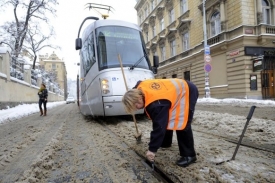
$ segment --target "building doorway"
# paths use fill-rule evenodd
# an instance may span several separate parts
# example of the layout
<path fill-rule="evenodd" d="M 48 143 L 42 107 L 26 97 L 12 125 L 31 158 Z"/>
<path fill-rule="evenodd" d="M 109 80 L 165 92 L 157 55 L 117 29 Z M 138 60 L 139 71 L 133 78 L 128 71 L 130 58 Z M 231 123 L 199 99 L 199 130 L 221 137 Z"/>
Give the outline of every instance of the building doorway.
<path fill-rule="evenodd" d="M 262 82 L 261 80 L 262 86 L 262 95 L 264 99 L 273 98 L 275 98 L 275 82 L 274 78 L 275 74 L 275 69 L 273 70 L 263 70 L 261 73 Z"/>

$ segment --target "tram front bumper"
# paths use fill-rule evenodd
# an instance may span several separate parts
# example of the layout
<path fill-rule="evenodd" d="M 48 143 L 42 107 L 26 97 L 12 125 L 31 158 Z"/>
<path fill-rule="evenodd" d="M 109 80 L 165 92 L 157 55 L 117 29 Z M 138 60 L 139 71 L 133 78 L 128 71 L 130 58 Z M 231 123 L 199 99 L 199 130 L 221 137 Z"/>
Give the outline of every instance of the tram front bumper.
<path fill-rule="evenodd" d="M 108 97 L 103 97 L 103 103 L 105 114 L 105 116 L 115 116 L 126 115 L 130 115 L 125 111 L 124 106 L 122 102 L 122 96 L 110 96 Z M 143 108 L 142 110 L 137 110 L 136 114 L 143 114 L 144 112 Z"/>

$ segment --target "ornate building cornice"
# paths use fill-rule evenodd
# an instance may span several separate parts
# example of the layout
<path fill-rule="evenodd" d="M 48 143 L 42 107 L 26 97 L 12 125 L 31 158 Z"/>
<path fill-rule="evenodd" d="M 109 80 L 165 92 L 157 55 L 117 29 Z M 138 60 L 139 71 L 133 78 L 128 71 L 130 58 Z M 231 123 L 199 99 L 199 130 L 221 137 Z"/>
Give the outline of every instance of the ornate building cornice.
<path fill-rule="evenodd" d="M 135 6 L 135 8 L 137 11 L 138 13 L 139 11 L 144 4 L 145 2 L 145 0 L 139 0 Z"/>
<path fill-rule="evenodd" d="M 219 6 L 221 4 L 219 3 L 224 3 L 227 1 L 225 0 L 207 0 L 205 3 L 205 8 L 206 12 L 209 11 L 215 7 Z M 203 15 L 203 3 L 202 3 L 198 6 L 198 10 L 199 8 L 200 10 Z"/>
<path fill-rule="evenodd" d="M 155 21 L 156 17 L 155 15 L 151 15 L 149 19 L 149 23 L 151 26 L 155 25 Z"/>
<path fill-rule="evenodd" d="M 165 2 L 165 6 L 167 9 L 171 9 L 173 7 L 174 1 L 175 0 L 166 0 Z"/>
<path fill-rule="evenodd" d="M 160 6 L 159 6 L 156 11 L 157 16 L 159 19 L 163 18 L 164 12 L 164 7 Z"/>

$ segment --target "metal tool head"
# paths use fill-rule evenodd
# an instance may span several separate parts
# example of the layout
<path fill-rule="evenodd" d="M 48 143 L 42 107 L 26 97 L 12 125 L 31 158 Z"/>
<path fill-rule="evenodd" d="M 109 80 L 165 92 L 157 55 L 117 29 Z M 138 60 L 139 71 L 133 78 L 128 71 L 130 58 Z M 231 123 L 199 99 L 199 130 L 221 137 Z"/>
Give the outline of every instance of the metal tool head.
<path fill-rule="evenodd" d="M 134 135 L 137 141 L 137 142 L 141 142 L 142 133 L 139 133 Z"/>

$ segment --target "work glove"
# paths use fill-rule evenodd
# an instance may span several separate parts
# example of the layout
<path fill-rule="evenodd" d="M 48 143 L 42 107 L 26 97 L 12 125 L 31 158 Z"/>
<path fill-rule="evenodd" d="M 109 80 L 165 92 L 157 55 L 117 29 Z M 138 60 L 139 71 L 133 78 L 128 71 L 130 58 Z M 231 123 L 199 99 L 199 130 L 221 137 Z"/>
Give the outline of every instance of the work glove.
<path fill-rule="evenodd" d="M 154 161 L 155 155 L 155 153 L 148 150 L 146 154 L 147 159 L 151 162 Z"/>

